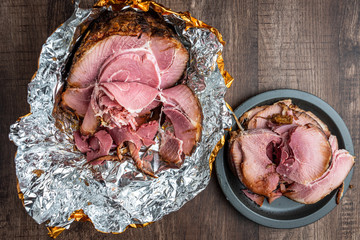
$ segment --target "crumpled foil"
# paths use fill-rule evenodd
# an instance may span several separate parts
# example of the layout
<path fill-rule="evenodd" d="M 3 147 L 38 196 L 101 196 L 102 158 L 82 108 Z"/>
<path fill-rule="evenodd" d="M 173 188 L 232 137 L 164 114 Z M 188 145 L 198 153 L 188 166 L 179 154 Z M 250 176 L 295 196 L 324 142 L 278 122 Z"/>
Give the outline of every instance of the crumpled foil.
<path fill-rule="evenodd" d="M 118 162 L 107 162 L 102 166 L 84 167 L 85 156 L 76 149 L 70 133 L 57 126 L 53 111 L 56 106 L 56 98 L 63 88 L 65 67 L 76 42 L 88 24 L 100 14 L 107 7 L 88 9 L 81 9 L 76 1 L 74 14 L 51 35 L 43 46 L 40 56 L 38 69 L 28 87 L 28 102 L 31 107 L 31 113 L 21 118 L 11 126 L 9 137 L 18 147 L 15 159 L 19 188 L 26 212 L 38 223 L 46 223 L 46 226 L 58 229 L 68 229 L 71 223 L 86 216 L 93 223 L 95 228 L 102 232 L 122 233 L 128 226 L 139 226 L 159 220 L 165 215 L 177 210 L 194 197 L 206 187 L 210 179 L 210 168 L 209 159 L 214 158 L 214 148 L 221 148 L 222 144 L 216 144 L 222 139 L 225 129 L 230 127 L 232 122 L 224 97 L 229 82 L 224 75 L 223 63 L 220 54 L 223 46 L 220 40 L 209 27 L 191 27 L 179 14 L 163 14 L 164 19 L 175 27 L 178 34 L 190 53 L 190 59 L 186 74 L 187 85 L 194 91 L 200 102 L 203 114 L 202 137 L 194 153 L 187 158 L 180 169 L 170 169 L 160 172 L 157 178 L 146 178 L 134 165 L 132 161 Z M 133 4 L 124 7 L 137 7 Z M 73 216 L 80 213 L 79 218 Z"/>

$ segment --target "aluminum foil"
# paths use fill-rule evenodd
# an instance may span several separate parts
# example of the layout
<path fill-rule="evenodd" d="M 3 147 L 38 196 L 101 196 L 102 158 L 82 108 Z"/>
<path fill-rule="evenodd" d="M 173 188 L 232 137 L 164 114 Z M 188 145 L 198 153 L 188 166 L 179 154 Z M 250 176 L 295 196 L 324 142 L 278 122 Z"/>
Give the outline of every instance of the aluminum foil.
<path fill-rule="evenodd" d="M 203 113 L 202 137 L 194 153 L 187 158 L 180 169 L 170 169 L 160 172 L 157 178 L 145 178 L 137 169 L 131 160 L 122 162 L 107 162 L 103 165 L 94 167 L 84 167 L 85 156 L 75 149 L 71 134 L 61 128 L 74 128 L 76 121 L 71 125 L 58 126 L 52 112 L 57 104 L 56 98 L 64 84 L 63 73 L 71 52 L 83 29 L 104 10 L 104 8 L 88 9 L 81 9 L 77 1 L 74 14 L 48 38 L 41 51 L 38 70 L 28 88 L 28 102 L 31 107 L 31 113 L 21 118 L 11 126 L 9 138 L 19 147 L 15 158 L 17 176 L 20 190 L 23 195 L 24 206 L 29 215 L 38 223 L 45 223 L 50 227 L 68 228 L 75 219 L 70 217 L 74 211 L 82 209 L 97 229 L 102 232 L 122 232 L 130 225 L 147 223 L 157 221 L 165 215 L 177 210 L 207 187 L 210 179 L 209 158 L 215 146 L 224 134 L 224 129 L 231 126 L 232 121 L 224 100 L 226 89 L 224 78 L 216 62 L 223 46 L 213 32 L 206 28 L 188 28 L 186 23 L 179 15 L 173 14 L 163 16 L 167 22 L 174 25 L 179 36 L 190 52 L 190 63 L 186 72 L 186 83 L 194 91 L 200 102 Z"/>

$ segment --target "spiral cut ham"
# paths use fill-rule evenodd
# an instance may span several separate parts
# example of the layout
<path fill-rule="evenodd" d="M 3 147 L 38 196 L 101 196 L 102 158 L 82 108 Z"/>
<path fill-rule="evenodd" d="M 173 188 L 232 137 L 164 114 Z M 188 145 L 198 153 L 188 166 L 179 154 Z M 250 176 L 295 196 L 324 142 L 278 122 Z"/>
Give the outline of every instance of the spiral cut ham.
<path fill-rule="evenodd" d="M 117 157 L 108 157 L 115 145 L 117 149 L 126 147 L 138 168 L 145 173 L 154 176 L 152 170 L 148 163 L 143 161 L 139 153 L 141 149 L 151 147 L 155 142 L 156 137 L 160 138 L 159 155 L 162 160 L 176 167 L 180 167 L 184 160 L 184 156 L 192 154 L 200 138 L 202 117 L 201 108 L 197 98 L 190 88 L 179 83 L 184 73 L 189 57 L 188 52 L 170 26 L 155 12 L 139 12 L 132 10 L 119 11 L 110 11 L 106 12 L 91 24 L 74 55 L 73 61 L 67 79 L 67 86 L 62 95 L 61 104 L 63 108 L 76 114 L 81 120 L 80 130 L 73 133 L 76 147 L 87 156 L 87 160 L 92 164 L 99 164 L 108 159 L 121 159 L 120 150 Z M 162 131 L 164 119 L 170 130 Z"/>
<path fill-rule="evenodd" d="M 281 196 L 285 196 L 295 201 L 306 204 L 316 203 L 342 184 L 354 164 L 354 158 L 346 150 L 338 149 L 338 144 L 336 136 L 332 135 L 326 125 L 311 112 L 305 111 L 292 104 L 291 100 L 283 100 L 270 105 L 256 107 L 247 112 L 239 119 L 247 129 L 233 134 L 230 140 L 230 167 L 246 188 L 244 194 L 261 206 L 262 202 L 262 197 L 266 197 L 270 203 Z"/>

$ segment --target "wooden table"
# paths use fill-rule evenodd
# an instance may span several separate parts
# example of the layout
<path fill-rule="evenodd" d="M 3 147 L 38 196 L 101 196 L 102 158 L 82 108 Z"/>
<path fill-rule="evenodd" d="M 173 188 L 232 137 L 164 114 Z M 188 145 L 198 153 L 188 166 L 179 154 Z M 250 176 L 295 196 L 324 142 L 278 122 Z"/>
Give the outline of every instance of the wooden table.
<path fill-rule="evenodd" d="M 278 0 L 264 1 L 246 0 L 242 1 L 192 0 L 163 0 L 158 1 L 176 11 L 189 11 L 197 18 L 219 29 L 227 43 L 224 49 L 225 67 L 235 79 L 225 98 L 234 108 L 248 98 L 258 93 L 277 88 L 291 88 L 303 90 L 316 95 L 330 104 L 342 116 L 352 135 L 356 156 L 360 155 L 360 1 L 353 0 L 345 1 L 326 0 L 306 1 L 299 0 L 283 1 Z M 53 31 L 72 14 L 73 6 L 71 0 L 2 0 L 0 17 L 1 21 L 0 70 L 1 85 L 0 92 L 1 129 L 0 206 L 0 239 L 48 239 L 47 231 L 44 225 L 38 225 L 25 211 L 17 196 L 14 159 L 16 148 L 8 139 L 9 127 L 20 116 L 28 113 L 29 109 L 26 99 L 27 95 L 27 85 L 37 68 L 37 61 L 42 44 Z M 130 229 L 121 235 L 103 234 L 96 231 L 90 223 L 74 223 L 69 230 L 62 233 L 57 239 L 247 239 L 360 239 L 360 193 L 359 189 L 360 169 L 356 166 L 351 184 L 353 186 L 334 210 L 322 219 L 305 227 L 288 230 L 273 229 L 261 226 L 247 219 L 237 212 L 224 197 L 214 173 L 208 188 L 178 211 L 166 216 L 161 220 L 142 229 Z M 83 6 L 93 5 L 93 0 L 83 1 Z"/>

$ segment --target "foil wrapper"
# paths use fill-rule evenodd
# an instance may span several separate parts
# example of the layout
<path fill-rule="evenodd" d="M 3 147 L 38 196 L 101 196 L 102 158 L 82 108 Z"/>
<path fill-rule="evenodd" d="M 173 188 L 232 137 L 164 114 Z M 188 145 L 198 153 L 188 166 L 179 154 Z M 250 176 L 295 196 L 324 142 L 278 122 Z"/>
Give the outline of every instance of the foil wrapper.
<path fill-rule="evenodd" d="M 110 233 L 123 232 L 128 226 L 135 227 L 147 225 L 180 208 L 206 187 L 210 179 L 210 169 L 217 152 L 223 145 L 224 129 L 231 127 L 232 120 L 224 99 L 225 92 L 232 80 L 224 70 L 221 55 L 223 46 L 221 36 L 216 30 L 191 17 L 188 13 L 176 13 L 151 1 L 121 1 L 117 7 L 125 8 L 132 7 L 140 11 L 147 11 L 149 7 L 163 14 L 164 19 L 175 27 L 177 33 L 190 53 L 190 59 L 186 74 L 186 83 L 194 91 L 200 102 L 203 114 L 202 137 L 194 153 L 185 159 L 184 163 L 180 169 L 168 169 L 159 173 L 157 178 L 148 178 L 138 171 L 131 160 L 122 162 L 107 162 L 103 165 L 92 167 L 84 167 L 85 156 L 75 148 L 71 132 L 77 128 L 77 120 L 62 119 L 59 127 L 59 119 L 55 118 L 53 113 L 57 106 L 57 99 L 65 82 L 64 75 L 65 68 L 75 44 L 90 22 L 106 9 L 115 9 L 113 4 L 104 4 L 92 9 L 81 9 L 76 1 L 74 14 L 48 38 L 41 51 L 38 69 L 28 87 L 28 102 L 31 107 L 31 113 L 21 118 L 11 126 L 9 137 L 18 147 L 15 159 L 19 191 L 26 211 L 38 223 L 44 223 L 54 231 L 54 237 L 64 229 L 69 228 L 72 222 L 82 220 L 92 222 L 98 231 Z"/>

